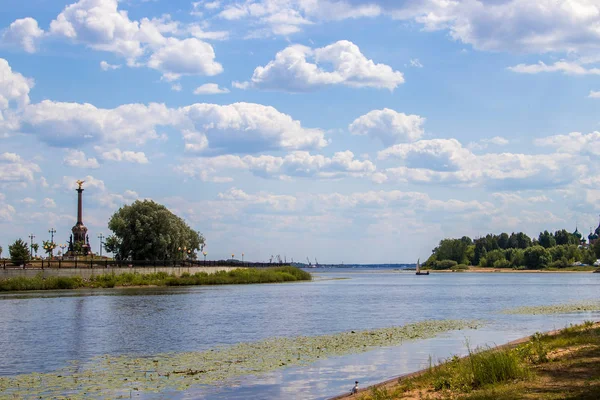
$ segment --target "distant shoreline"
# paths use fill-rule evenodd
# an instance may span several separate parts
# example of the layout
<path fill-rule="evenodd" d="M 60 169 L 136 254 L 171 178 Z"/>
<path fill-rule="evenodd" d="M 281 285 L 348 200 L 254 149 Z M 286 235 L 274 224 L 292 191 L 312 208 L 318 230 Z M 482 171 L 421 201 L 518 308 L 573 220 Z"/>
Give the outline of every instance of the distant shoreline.
<path fill-rule="evenodd" d="M 506 269 L 491 268 L 477 267 L 469 267 L 469 269 L 456 271 L 450 270 L 427 270 L 431 273 L 450 273 L 455 272 L 462 273 L 466 272 L 477 273 L 574 273 L 587 274 L 594 273 L 598 268 L 587 270 L 558 270 L 560 269 L 552 270 L 543 269 L 537 270 L 517 270 L 508 268 Z"/>

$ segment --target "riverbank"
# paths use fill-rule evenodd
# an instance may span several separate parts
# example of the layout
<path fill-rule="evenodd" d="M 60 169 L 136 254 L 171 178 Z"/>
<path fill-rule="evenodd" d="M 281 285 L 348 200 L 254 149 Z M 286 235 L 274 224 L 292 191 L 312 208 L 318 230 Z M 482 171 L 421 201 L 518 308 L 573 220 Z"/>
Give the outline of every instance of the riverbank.
<path fill-rule="evenodd" d="M 299 281 L 308 281 L 313 278 L 310 274 L 297 268 L 288 266 L 289 267 L 263 268 L 259 269 L 249 268 L 242 268 L 229 271 L 217 271 L 212 273 L 200 272 L 194 274 L 184 273 L 178 276 L 164 272 L 149 273 L 145 274 L 139 273 L 106 274 L 94 275 L 87 278 L 79 276 L 44 276 L 40 274 L 33 277 L 16 277 L 4 279 L 0 279 L 0 292 L 15 291 L 48 290 L 91 288 L 135 287 L 154 286 L 188 286 L 272 283 Z"/>
<path fill-rule="evenodd" d="M 552 268 L 542 269 L 526 270 L 528 269 L 519 270 L 508 268 L 490 268 L 474 266 L 470 266 L 466 269 L 452 270 L 451 269 L 445 270 L 438 270 L 428 269 L 432 273 L 443 273 L 462 272 L 485 273 L 591 273 L 600 270 L 600 268 L 591 266 L 560 268 Z"/>
<path fill-rule="evenodd" d="M 590 321 L 583 324 L 525 338 L 482 352 L 469 350 L 469 356 L 463 358 L 453 357 L 438 365 L 361 390 L 357 396 L 343 395 L 333 399 L 354 398 L 365 400 L 411 399 L 470 399 L 474 400 L 511 399 L 595 399 L 600 398 L 600 323 Z"/>

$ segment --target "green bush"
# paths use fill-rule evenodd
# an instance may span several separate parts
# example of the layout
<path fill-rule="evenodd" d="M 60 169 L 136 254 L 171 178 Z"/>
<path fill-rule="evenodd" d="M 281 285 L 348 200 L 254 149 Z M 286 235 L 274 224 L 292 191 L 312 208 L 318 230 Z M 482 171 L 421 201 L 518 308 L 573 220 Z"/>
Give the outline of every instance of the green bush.
<path fill-rule="evenodd" d="M 452 260 L 443 260 L 439 261 L 435 261 L 433 264 L 432 268 L 435 270 L 446 270 L 455 268 L 458 264 L 456 261 Z"/>
<path fill-rule="evenodd" d="M 18 239 L 11 245 L 9 247 L 10 258 L 13 265 L 20 265 L 29 261 L 30 257 L 30 252 L 26 243 L 22 239 Z"/>
<path fill-rule="evenodd" d="M 511 262 L 505 259 L 501 260 L 497 260 L 493 265 L 494 268 L 499 268 L 497 269 L 506 268 L 510 268 L 511 266 Z"/>

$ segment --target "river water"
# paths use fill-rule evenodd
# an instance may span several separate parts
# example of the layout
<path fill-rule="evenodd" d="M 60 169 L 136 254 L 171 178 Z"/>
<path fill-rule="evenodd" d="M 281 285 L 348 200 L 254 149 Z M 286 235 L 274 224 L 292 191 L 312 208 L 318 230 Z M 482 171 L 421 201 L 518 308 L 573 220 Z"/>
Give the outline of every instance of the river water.
<path fill-rule="evenodd" d="M 471 346 L 501 344 L 532 333 L 564 327 L 571 323 L 600 319 L 600 313 L 589 312 L 551 315 L 505 315 L 499 311 L 521 306 L 558 304 L 600 299 L 600 274 L 542 274 L 448 273 L 417 276 L 412 272 L 384 270 L 314 269 L 314 282 L 279 284 L 200 287 L 91 290 L 0 294 L 0 375 L 9 376 L 34 372 L 51 372 L 76 361 L 85 361 L 97 356 L 126 354 L 135 356 L 207 350 L 222 345 L 256 341 L 270 337 L 309 336 L 403 325 L 429 319 L 478 319 L 486 322 L 481 329 L 445 333 L 434 338 L 405 343 L 399 346 L 377 349 L 364 353 L 326 359 L 307 366 L 285 368 L 259 376 L 245 376 L 213 386 L 196 386 L 184 392 L 136 393 L 135 398 L 228 399 L 321 399 L 348 391 L 357 379 L 363 386 L 426 367 L 431 357 L 434 361 L 453 355 L 465 353 L 467 339 Z"/>

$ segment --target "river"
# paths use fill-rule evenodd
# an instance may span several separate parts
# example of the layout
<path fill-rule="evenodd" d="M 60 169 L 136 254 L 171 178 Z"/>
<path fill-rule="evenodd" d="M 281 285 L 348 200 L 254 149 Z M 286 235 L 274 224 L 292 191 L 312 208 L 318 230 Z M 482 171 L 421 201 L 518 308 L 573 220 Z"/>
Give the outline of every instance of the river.
<path fill-rule="evenodd" d="M 76 362 L 84 362 L 98 356 L 123 354 L 136 356 L 209 350 L 216 346 L 257 341 L 271 337 L 310 336 L 402 325 L 429 319 L 478 319 L 486 322 L 480 329 L 450 332 L 431 338 L 357 354 L 327 358 L 307 366 L 284 368 L 257 376 L 244 376 L 210 386 L 196 386 L 183 391 L 132 394 L 134 398 L 227 399 L 321 399 L 348 391 L 357 379 L 363 386 L 426 367 L 430 358 L 435 361 L 452 355 L 465 353 L 467 339 L 471 346 L 501 344 L 538 331 L 545 331 L 592 319 L 600 320 L 600 314 L 593 312 L 547 315 L 505 315 L 499 311 L 521 306 L 556 304 L 587 300 L 600 300 L 600 274 L 569 274 L 445 273 L 417 276 L 412 272 L 386 270 L 314 269 L 315 281 L 302 283 L 171 288 L 116 289 L 0 294 L 0 375 L 11 376 L 36 372 L 51 372 Z"/>

